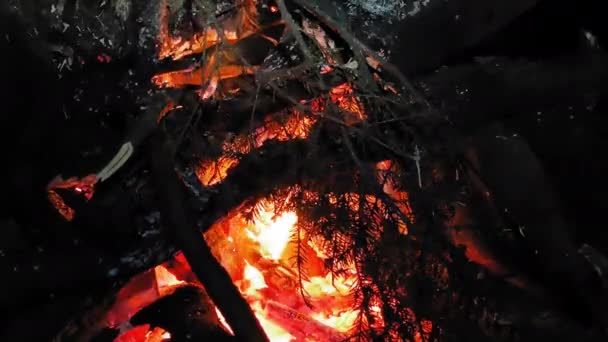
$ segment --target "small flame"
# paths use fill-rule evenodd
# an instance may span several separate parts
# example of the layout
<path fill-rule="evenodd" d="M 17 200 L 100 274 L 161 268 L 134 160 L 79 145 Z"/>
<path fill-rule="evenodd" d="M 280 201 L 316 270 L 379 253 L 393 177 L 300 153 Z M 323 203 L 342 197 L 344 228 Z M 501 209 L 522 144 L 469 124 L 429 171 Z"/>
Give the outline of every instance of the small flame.
<path fill-rule="evenodd" d="M 266 318 L 266 311 L 262 307 L 260 302 L 256 300 L 251 306 L 263 329 L 265 331 L 271 342 L 290 342 L 295 340 L 295 337 L 288 332 L 279 325 L 270 320 Z"/>
<path fill-rule="evenodd" d="M 220 321 L 220 323 L 230 334 L 234 336 L 234 333 L 232 329 L 221 312 L 217 307 L 215 307 L 215 311 L 219 321 Z"/>
<path fill-rule="evenodd" d="M 349 332 L 355 323 L 359 315 L 359 310 L 351 310 L 329 316 L 323 313 L 315 314 L 312 317 L 318 321 L 330 327 L 334 328 L 341 333 L 345 333 Z"/>
<path fill-rule="evenodd" d="M 227 177 L 228 171 L 238 164 L 238 159 L 229 157 L 222 157 L 215 161 L 209 160 L 201 161 L 196 171 L 197 177 L 201 182 L 205 186 L 211 186 L 221 182 Z"/>
<path fill-rule="evenodd" d="M 339 295 L 344 296 L 348 295 L 350 290 L 352 290 L 357 280 L 354 265 L 349 276 L 340 275 L 333 278 L 331 273 L 329 273 L 323 277 L 318 276 L 312 277 L 307 281 L 303 281 L 304 288 L 311 298 L 321 298 L 328 295 Z"/>
<path fill-rule="evenodd" d="M 298 219 L 294 212 L 286 212 L 281 214 L 275 218 L 273 211 L 269 210 L 263 212 L 255 219 L 254 224 L 257 234 L 248 230 L 248 235 L 254 240 L 260 243 L 262 254 L 269 259 L 274 260 L 280 259 L 289 241 Z"/>
<path fill-rule="evenodd" d="M 158 38 L 159 42 L 159 59 L 170 58 L 174 60 L 179 60 L 187 56 L 203 52 L 204 50 L 216 45 L 225 38 L 226 43 L 232 44 L 257 33 L 260 29 L 257 23 L 257 13 L 255 1 L 245 1 L 238 7 L 237 14 L 232 18 L 222 23 L 223 29 L 219 32 L 213 27 L 207 27 L 201 32 L 196 32 L 189 37 L 173 36 L 170 31 L 169 24 L 169 11 L 166 1 L 161 1 L 161 8 L 159 34 Z"/>
<path fill-rule="evenodd" d="M 296 112 L 289 116 L 286 122 L 281 122 L 276 118 L 271 116 L 267 117 L 263 126 L 259 128 L 252 134 L 254 138 L 252 143 L 250 138 L 246 135 L 242 135 L 238 136 L 232 140 L 224 143 L 223 148 L 225 155 L 215 160 L 205 160 L 201 161 L 196 169 L 197 176 L 203 185 L 207 186 L 211 186 L 221 182 L 227 177 L 229 171 L 238 164 L 239 160 L 229 155 L 234 154 L 247 154 L 252 148 L 258 148 L 264 145 L 266 141 L 273 139 L 281 141 L 286 141 L 298 138 L 306 138 L 317 121 L 313 118 L 304 116 Z"/>
<path fill-rule="evenodd" d="M 409 203 L 409 196 L 407 192 L 398 189 L 395 179 L 390 174 L 398 171 L 398 165 L 392 161 L 388 160 L 386 161 L 382 161 L 376 164 L 377 176 L 379 183 L 383 185 L 383 191 L 392 199 L 399 210 L 408 218 L 410 222 L 414 222 L 415 220 L 412 209 Z M 399 219 L 398 222 L 399 228 L 399 232 L 404 235 L 408 235 L 408 228 L 405 222 Z"/>
<path fill-rule="evenodd" d="M 268 286 L 265 281 L 263 274 L 256 268 L 252 266 L 247 262 L 244 271 L 244 277 L 248 282 L 249 286 L 245 287 L 247 292 L 256 291 L 262 289 L 269 287 Z"/>
<path fill-rule="evenodd" d="M 177 286 L 185 284 L 185 282 L 177 279 L 177 277 L 172 273 L 163 265 L 160 265 L 156 267 L 155 266 L 154 271 L 156 279 L 156 284 L 158 291 L 161 296 L 169 292 L 173 288 Z"/>

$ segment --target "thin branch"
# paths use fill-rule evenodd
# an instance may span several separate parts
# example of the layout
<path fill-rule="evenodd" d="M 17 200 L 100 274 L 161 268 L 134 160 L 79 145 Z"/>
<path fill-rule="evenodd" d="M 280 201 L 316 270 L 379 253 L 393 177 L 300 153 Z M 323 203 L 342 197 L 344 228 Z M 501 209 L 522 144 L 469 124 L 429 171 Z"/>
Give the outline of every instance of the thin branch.
<path fill-rule="evenodd" d="M 404 223 L 406 223 L 410 228 L 412 223 L 409 217 L 403 213 L 389 196 L 385 193 L 369 168 L 362 163 L 353 145 L 350 137 L 344 126 L 341 130 L 344 142 L 350 153 L 350 155 L 360 171 L 362 179 L 369 184 L 372 185 L 377 196 L 390 207 L 392 211 L 398 215 Z M 360 203 L 362 203 L 361 199 Z"/>
<path fill-rule="evenodd" d="M 285 0 L 275 0 L 278 6 L 282 17 L 286 24 L 289 29 L 294 36 L 298 45 L 304 56 L 307 62 L 314 60 L 313 54 L 308 47 L 303 37 L 299 27 L 291 15 L 284 1 Z"/>
<path fill-rule="evenodd" d="M 371 74 L 366 67 L 367 63 L 362 53 L 359 49 L 356 39 L 344 29 L 340 24 L 336 23 L 327 15 L 320 10 L 317 6 L 313 6 L 301 0 L 291 0 L 299 7 L 307 12 L 324 25 L 335 31 L 350 48 L 358 64 L 358 71 L 361 82 L 359 82 L 362 89 L 368 89 L 377 90 L 377 87 Z"/>

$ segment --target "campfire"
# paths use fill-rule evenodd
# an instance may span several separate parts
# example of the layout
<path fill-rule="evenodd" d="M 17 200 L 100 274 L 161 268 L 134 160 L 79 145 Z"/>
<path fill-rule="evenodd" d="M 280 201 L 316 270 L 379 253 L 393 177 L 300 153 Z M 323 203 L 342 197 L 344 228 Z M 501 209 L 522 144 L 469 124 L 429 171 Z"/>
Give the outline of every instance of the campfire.
<path fill-rule="evenodd" d="M 601 158 L 590 146 L 602 146 L 601 123 L 605 108 L 606 34 L 596 18 L 586 23 L 597 4 L 589 0 L 572 9 L 574 19 L 563 24 L 561 6 L 538 0 L 497 1 L 313 0 L 46 0 L 39 3 L 23 0 L 0 4 L 5 92 L 5 157 L 0 264 L 4 273 L 2 340 L 32 340 L 116 342 L 219 341 L 510 341 L 579 339 L 604 341 L 608 324 L 606 234 L 590 223 L 603 212 Z"/>
<path fill-rule="evenodd" d="M 291 259 L 298 253 L 296 243 L 290 243 L 297 232 L 298 216 L 294 211 L 278 212 L 273 202 L 261 201 L 254 205 L 260 209 L 251 223 L 242 213 L 250 208 L 243 208 L 230 214 L 215 225 L 204 235 L 214 254 L 230 274 L 234 282 L 253 309 L 258 319 L 271 341 L 317 340 L 322 341 L 343 341 L 353 328 L 359 316 L 354 306 L 355 302 L 352 291 L 357 280 L 355 265 L 345 265 L 343 275 L 335 277 L 324 267 L 324 244 L 311 239 L 307 244 L 307 260 L 308 277 L 304 280 Z M 117 326 L 142 308 L 177 286 L 186 286 L 193 277 L 182 255 L 178 254 L 174 260 L 158 266 L 154 269 L 155 278 L 149 278 L 148 287 L 159 291 L 144 297 L 137 293 L 125 292 L 124 297 L 117 298 L 117 303 L 108 314 L 108 325 Z M 218 310 L 216 311 L 226 330 L 231 331 Z M 143 298 L 135 302 L 127 300 L 130 298 Z M 129 329 L 124 333 L 127 337 L 132 334 Z"/>
<path fill-rule="evenodd" d="M 208 248 L 225 271 L 270 341 L 320 341 L 369 340 L 379 336 L 389 340 L 430 341 L 442 331 L 432 320 L 418 314 L 409 301 L 406 278 L 417 272 L 432 280 L 437 289 L 445 289 L 449 280 L 445 256 L 420 254 L 421 237 L 411 234 L 417 222 L 406 185 L 419 190 L 427 180 L 422 173 L 418 142 L 403 150 L 384 141 L 397 133 L 387 130 L 400 120 L 391 116 L 394 110 L 426 105 L 408 85 L 396 85 L 405 79 L 377 55 L 356 44 L 351 37 L 308 7 L 300 5 L 295 18 L 283 1 L 240 1 L 232 11 L 191 32 L 171 29 L 171 8 L 161 1 L 157 40 L 158 59 L 173 66 L 171 71 L 159 71 L 150 79 L 155 91 L 163 94 L 145 115 L 140 130 L 162 128 L 168 138 L 186 146 L 186 153 L 176 150 L 183 166 L 178 169 L 183 186 L 205 193 L 234 186 L 234 179 L 245 185 L 229 203 L 201 216 L 198 225 L 203 227 L 199 242 L 186 241 Z M 168 341 L 185 332 L 140 319 L 149 308 L 169 303 L 189 294 L 188 301 L 207 308 L 203 323 L 219 335 L 242 337 L 243 331 L 236 330 L 234 312 L 230 318 L 221 303 L 212 304 L 218 297 L 200 277 L 187 253 L 178 252 L 169 260 L 130 279 L 111 299 L 112 304 L 93 314 L 98 328 L 119 330 L 114 342 Z M 66 220 L 73 220 L 77 213 L 59 194 L 67 190 L 87 201 L 94 197 L 95 188 L 118 172 L 138 147 L 139 138 L 125 142 L 112 161 L 100 171 L 82 178 L 54 179 L 48 186 L 49 199 Z M 253 166 L 271 167 L 277 173 L 274 184 L 267 174 L 255 174 Z M 245 57 L 261 43 L 267 52 L 262 58 Z M 287 153 L 273 162 L 275 146 L 287 146 Z M 315 138 L 329 141 L 321 149 L 313 148 Z M 309 161 L 319 157 L 319 164 L 299 161 L 298 155 Z M 187 137 L 181 123 L 188 114 Z M 397 266 L 379 251 L 399 260 Z"/>

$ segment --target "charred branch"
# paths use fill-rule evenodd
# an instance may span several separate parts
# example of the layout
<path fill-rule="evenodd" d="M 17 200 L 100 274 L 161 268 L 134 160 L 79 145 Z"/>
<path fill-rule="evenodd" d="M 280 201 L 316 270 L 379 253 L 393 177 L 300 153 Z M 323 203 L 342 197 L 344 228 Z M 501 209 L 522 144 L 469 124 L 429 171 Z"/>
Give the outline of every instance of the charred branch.
<path fill-rule="evenodd" d="M 236 337 L 231 336 L 223 329 L 215 311 L 213 304 L 203 288 L 187 285 L 178 288 L 172 293 L 162 298 L 140 311 L 131 318 L 130 323 L 135 326 L 146 324 L 150 324 L 150 326 L 163 328 L 171 334 L 171 339 L 175 341 L 183 341 L 194 340 L 202 341 L 206 340 L 217 341 L 235 341 Z"/>
<path fill-rule="evenodd" d="M 225 316 L 227 321 L 234 331 L 237 338 L 248 341 L 266 341 L 267 337 L 249 306 L 233 283 L 229 275 L 212 254 L 207 244 L 195 227 L 190 215 L 185 209 L 185 189 L 178 179 L 174 170 L 173 153 L 171 146 L 160 135 L 152 138 L 150 153 L 153 172 L 159 193 L 158 201 L 162 204 L 163 212 L 163 218 L 168 226 L 173 228 L 170 234 L 186 257 L 193 271 L 206 289 L 213 301 Z"/>
<path fill-rule="evenodd" d="M 334 137 L 340 134 L 340 124 L 327 124 L 310 133 L 311 139 L 298 139 L 286 142 L 269 141 L 260 148 L 252 151 L 241 158 L 239 164 L 229 172 L 227 178 L 219 184 L 208 189 L 209 196 L 206 200 L 207 204 L 199 224 L 204 233 L 214 222 L 225 215 L 232 209 L 249 199 L 263 197 L 276 189 L 294 185 L 300 185 L 306 188 L 306 184 L 324 179 L 327 184 L 345 184 L 346 188 L 354 189 L 356 184 L 344 180 L 352 179 L 353 170 L 357 170 L 357 165 L 349 156 L 349 148 L 343 145 L 345 141 L 339 141 L 332 143 Z M 371 165 L 379 161 L 397 157 L 394 150 L 388 149 L 375 138 L 361 132 L 350 138 L 357 141 L 357 145 L 351 143 L 351 148 L 359 152 L 359 162 Z M 323 140 L 326 144 L 317 144 L 308 140 L 317 138 Z M 256 177 L 248 177 L 254 173 Z"/>

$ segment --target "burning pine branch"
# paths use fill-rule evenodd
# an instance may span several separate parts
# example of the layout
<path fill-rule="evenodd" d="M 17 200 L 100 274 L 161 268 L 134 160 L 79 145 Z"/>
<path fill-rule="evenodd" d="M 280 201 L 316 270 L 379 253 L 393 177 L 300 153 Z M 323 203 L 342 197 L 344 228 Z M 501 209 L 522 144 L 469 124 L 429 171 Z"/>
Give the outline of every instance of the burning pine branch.
<path fill-rule="evenodd" d="M 155 267 L 156 277 L 148 286 L 159 290 L 130 306 L 120 293 L 114 305 L 96 319 L 113 328 L 126 323 L 142 308 L 163 297 L 164 287 L 202 286 L 226 320 L 225 330 L 245 340 L 334 340 L 375 338 L 429 341 L 441 331 L 428 317 L 443 310 L 447 303 L 437 304 L 433 311 L 422 314 L 409 291 L 423 278 L 431 287 L 444 290 L 449 279 L 444 255 L 422 251 L 422 244 L 432 241 L 415 214 L 436 211 L 436 203 L 417 203 L 409 195 L 439 188 L 436 184 L 457 182 L 449 177 L 432 176 L 430 163 L 424 164 L 419 149 L 428 143 L 420 129 L 419 117 L 428 123 L 439 119 L 426 114 L 427 105 L 397 70 L 382 60 L 318 10 L 302 1 L 279 2 L 240 1 L 230 15 L 209 19 L 199 32 L 175 37 L 168 28 L 168 10 L 162 4 L 158 59 L 170 59 L 188 67 L 156 74 L 152 80 L 157 94 L 112 162 L 91 177 L 49 183 L 49 196 L 68 220 L 77 214 L 57 195 L 57 189 L 71 189 L 92 198 L 94 188 L 120 170 L 135 151 L 148 148 L 165 224 L 182 253 L 167 264 Z M 203 193 L 204 208 L 197 216 L 186 207 L 186 185 Z M 143 328 L 145 340 L 169 338 L 171 331 Z M 199 184 L 190 184 L 186 172 L 193 169 Z M 195 226 L 206 234 L 203 240 Z"/>

